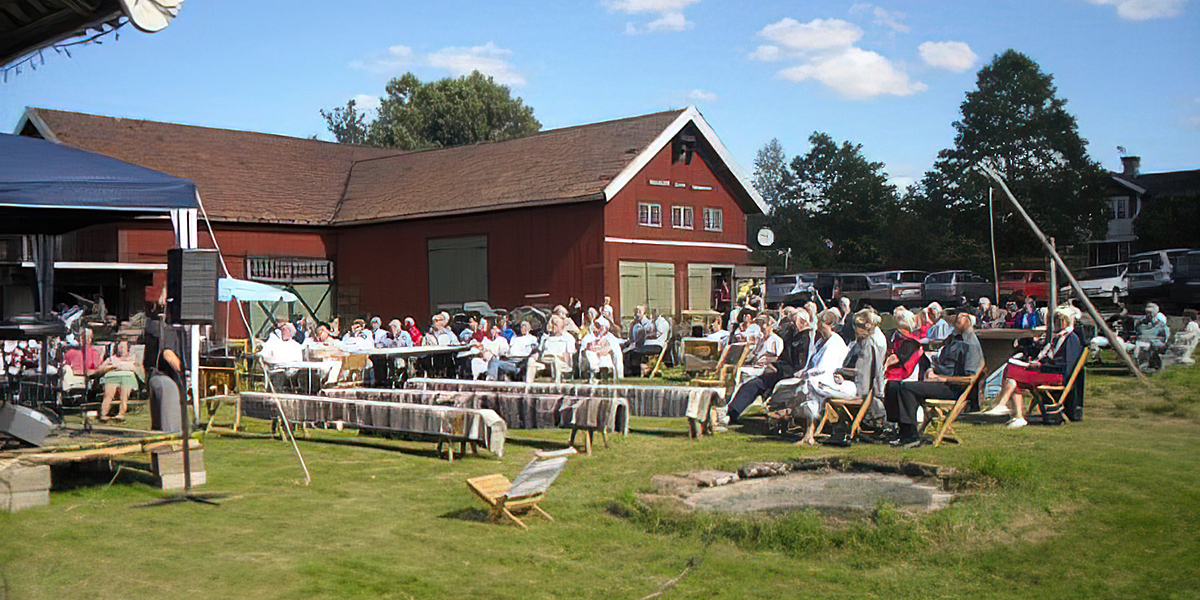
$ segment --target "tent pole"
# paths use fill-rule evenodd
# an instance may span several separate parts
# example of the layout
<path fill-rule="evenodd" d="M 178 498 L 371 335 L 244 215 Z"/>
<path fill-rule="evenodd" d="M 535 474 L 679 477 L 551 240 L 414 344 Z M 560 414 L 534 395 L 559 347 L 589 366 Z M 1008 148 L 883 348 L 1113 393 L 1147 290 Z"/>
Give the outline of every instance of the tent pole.
<path fill-rule="evenodd" d="M 976 166 L 981 172 L 995 181 L 1008 198 L 1018 213 L 1032 230 L 1036 236 L 1051 256 L 1055 264 L 1065 275 L 1077 297 L 1081 299 L 1098 328 L 1108 340 L 1111 346 L 1137 377 L 1146 384 L 1150 381 L 1127 353 L 1122 342 L 1108 326 L 1088 297 L 1083 291 L 1080 285 L 1052 244 L 1013 195 L 1000 175 L 988 166 L 980 164 Z"/>

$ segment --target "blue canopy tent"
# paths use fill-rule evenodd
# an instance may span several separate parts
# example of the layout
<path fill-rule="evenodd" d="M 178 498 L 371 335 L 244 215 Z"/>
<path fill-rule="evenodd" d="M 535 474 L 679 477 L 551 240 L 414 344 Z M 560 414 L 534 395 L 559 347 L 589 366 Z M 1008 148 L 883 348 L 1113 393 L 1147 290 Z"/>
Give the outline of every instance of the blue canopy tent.
<path fill-rule="evenodd" d="M 36 302 L 38 321 L 49 322 L 53 299 L 55 239 L 58 235 L 93 225 L 145 216 L 171 216 L 180 247 L 196 247 L 196 213 L 199 201 L 195 185 L 190 181 L 103 155 L 36 138 L 0 134 L 0 234 L 22 234 L 30 237 L 37 285 Z M 193 350 L 191 368 L 194 382 L 199 360 Z"/>
<path fill-rule="evenodd" d="M 120 220 L 140 215 L 165 214 L 178 209 L 196 209 L 198 204 L 195 185 L 191 181 L 99 154 L 31 137 L 0 134 L 0 233 L 43 234 L 59 234 L 102 222 Z"/>

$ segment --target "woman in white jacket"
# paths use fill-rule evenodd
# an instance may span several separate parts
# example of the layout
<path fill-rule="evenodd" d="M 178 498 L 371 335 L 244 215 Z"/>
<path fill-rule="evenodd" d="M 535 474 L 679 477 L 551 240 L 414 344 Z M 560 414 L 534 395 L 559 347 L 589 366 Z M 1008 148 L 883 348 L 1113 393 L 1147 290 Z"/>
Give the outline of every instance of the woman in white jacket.
<path fill-rule="evenodd" d="M 830 308 L 819 314 L 816 321 L 816 337 L 814 350 L 810 353 L 800 390 L 806 399 L 800 406 L 799 415 L 806 420 L 806 433 L 798 444 L 815 445 L 815 426 L 821 416 L 825 400 L 829 397 L 855 394 L 855 386 L 853 381 L 841 381 L 839 377 L 835 379 L 836 371 L 841 368 L 848 352 L 848 348 L 844 340 L 834 331 L 842 317 L 837 309 Z"/>

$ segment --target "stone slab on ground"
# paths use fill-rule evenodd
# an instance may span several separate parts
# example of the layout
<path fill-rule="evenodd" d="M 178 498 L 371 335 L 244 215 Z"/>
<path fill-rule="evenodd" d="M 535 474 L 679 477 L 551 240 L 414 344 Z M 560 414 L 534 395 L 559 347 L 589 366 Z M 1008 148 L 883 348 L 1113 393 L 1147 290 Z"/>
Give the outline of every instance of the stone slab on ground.
<path fill-rule="evenodd" d="M 15 461 L 0 464 L 0 511 L 14 512 L 27 508 L 48 505 L 51 482 L 50 466 L 46 465 L 30 465 Z"/>
<path fill-rule="evenodd" d="M 907 476 L 890 474 L 833 472 L 829 473 L 793 473 L 781 476 L 759 478 L 713 488 L 699 489 L 683 498 L 685 503 L 698 509 L 732 513 L 783 512 L 792 510 L 815 509 L 830 512 L 871 512 L 881 503 L 891 504 L 910 512 L 928 512 L 946 507 L 953 495 L 934 486 L 917 482 Z"/>
<path fill-rule="evenodd" d="M 151 462 L 151 471 L 159 480 L 163 490 L 174 490 L 183 489 L 185 483 L 184 478 L 183 451 L 179 449 L 164 448 L 152 451 Z M 191 486 L 198 486 L 206 483 L 206 474 L 202 448 L 191 449 L 189 456 L 191 471 Z"/>

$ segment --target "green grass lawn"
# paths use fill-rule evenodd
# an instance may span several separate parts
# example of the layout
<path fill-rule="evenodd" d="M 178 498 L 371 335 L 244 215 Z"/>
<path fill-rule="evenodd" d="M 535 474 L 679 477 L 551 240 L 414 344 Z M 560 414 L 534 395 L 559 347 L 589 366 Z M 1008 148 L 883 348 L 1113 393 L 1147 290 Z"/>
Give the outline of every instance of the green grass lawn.
<path fill-rule="evenodd" d="M 450 463 L 433 457 L 431 444 L 380 441 L 401 451 L 300 441 L 314 480 L 308 488 L 289 444 L 270 439 L 239 439 L 209 435 L 204 447 L 210 489 L 231 494 L 220 507 L 189 504 L 134 509 L 160 492 L 132 477 L 51 493 L 51 506 L 0 516 L 0 599 L 113 598 L 643 598 L 693 563 L 694 567 L 663 598 L 1200 598 L 1200 368 L 1189 366 L 1155 376 L 1161 390 L 1145 390 L 1131 378 L 1091 377 L 1086 421 L 1055 428 L 1032 427 L 1012 432 L 995 425 L 959 425 L 965 444 L 901 451 L 879 446 L 810 449 L 736 431 L 690 441 L 683 420 L 634 419 L 635 432 L 588 457 L 573 457 L 543 505 L 558 522 L 529 517 L 530 531 L 480 521 L 482 506 L 463 485 L 467 477 L 497 472 L 513 476 L 535 451 L 532 444 L 511 441 L 504 461 L 473 456 Z M 914 518 L 884 507 L 863 523 L 830 523 L 809 512 L 765 521 L 680 517 L 643 509 L 633 498 L 655 474 L 700 468 L 735 468 L 749 461 L 835 454 L 928 462 L 957 467 L 975 476 L 968 493 L 939 513 Z M 565 441 L 566 431 L 511 431 L 515 436 Z"/>

